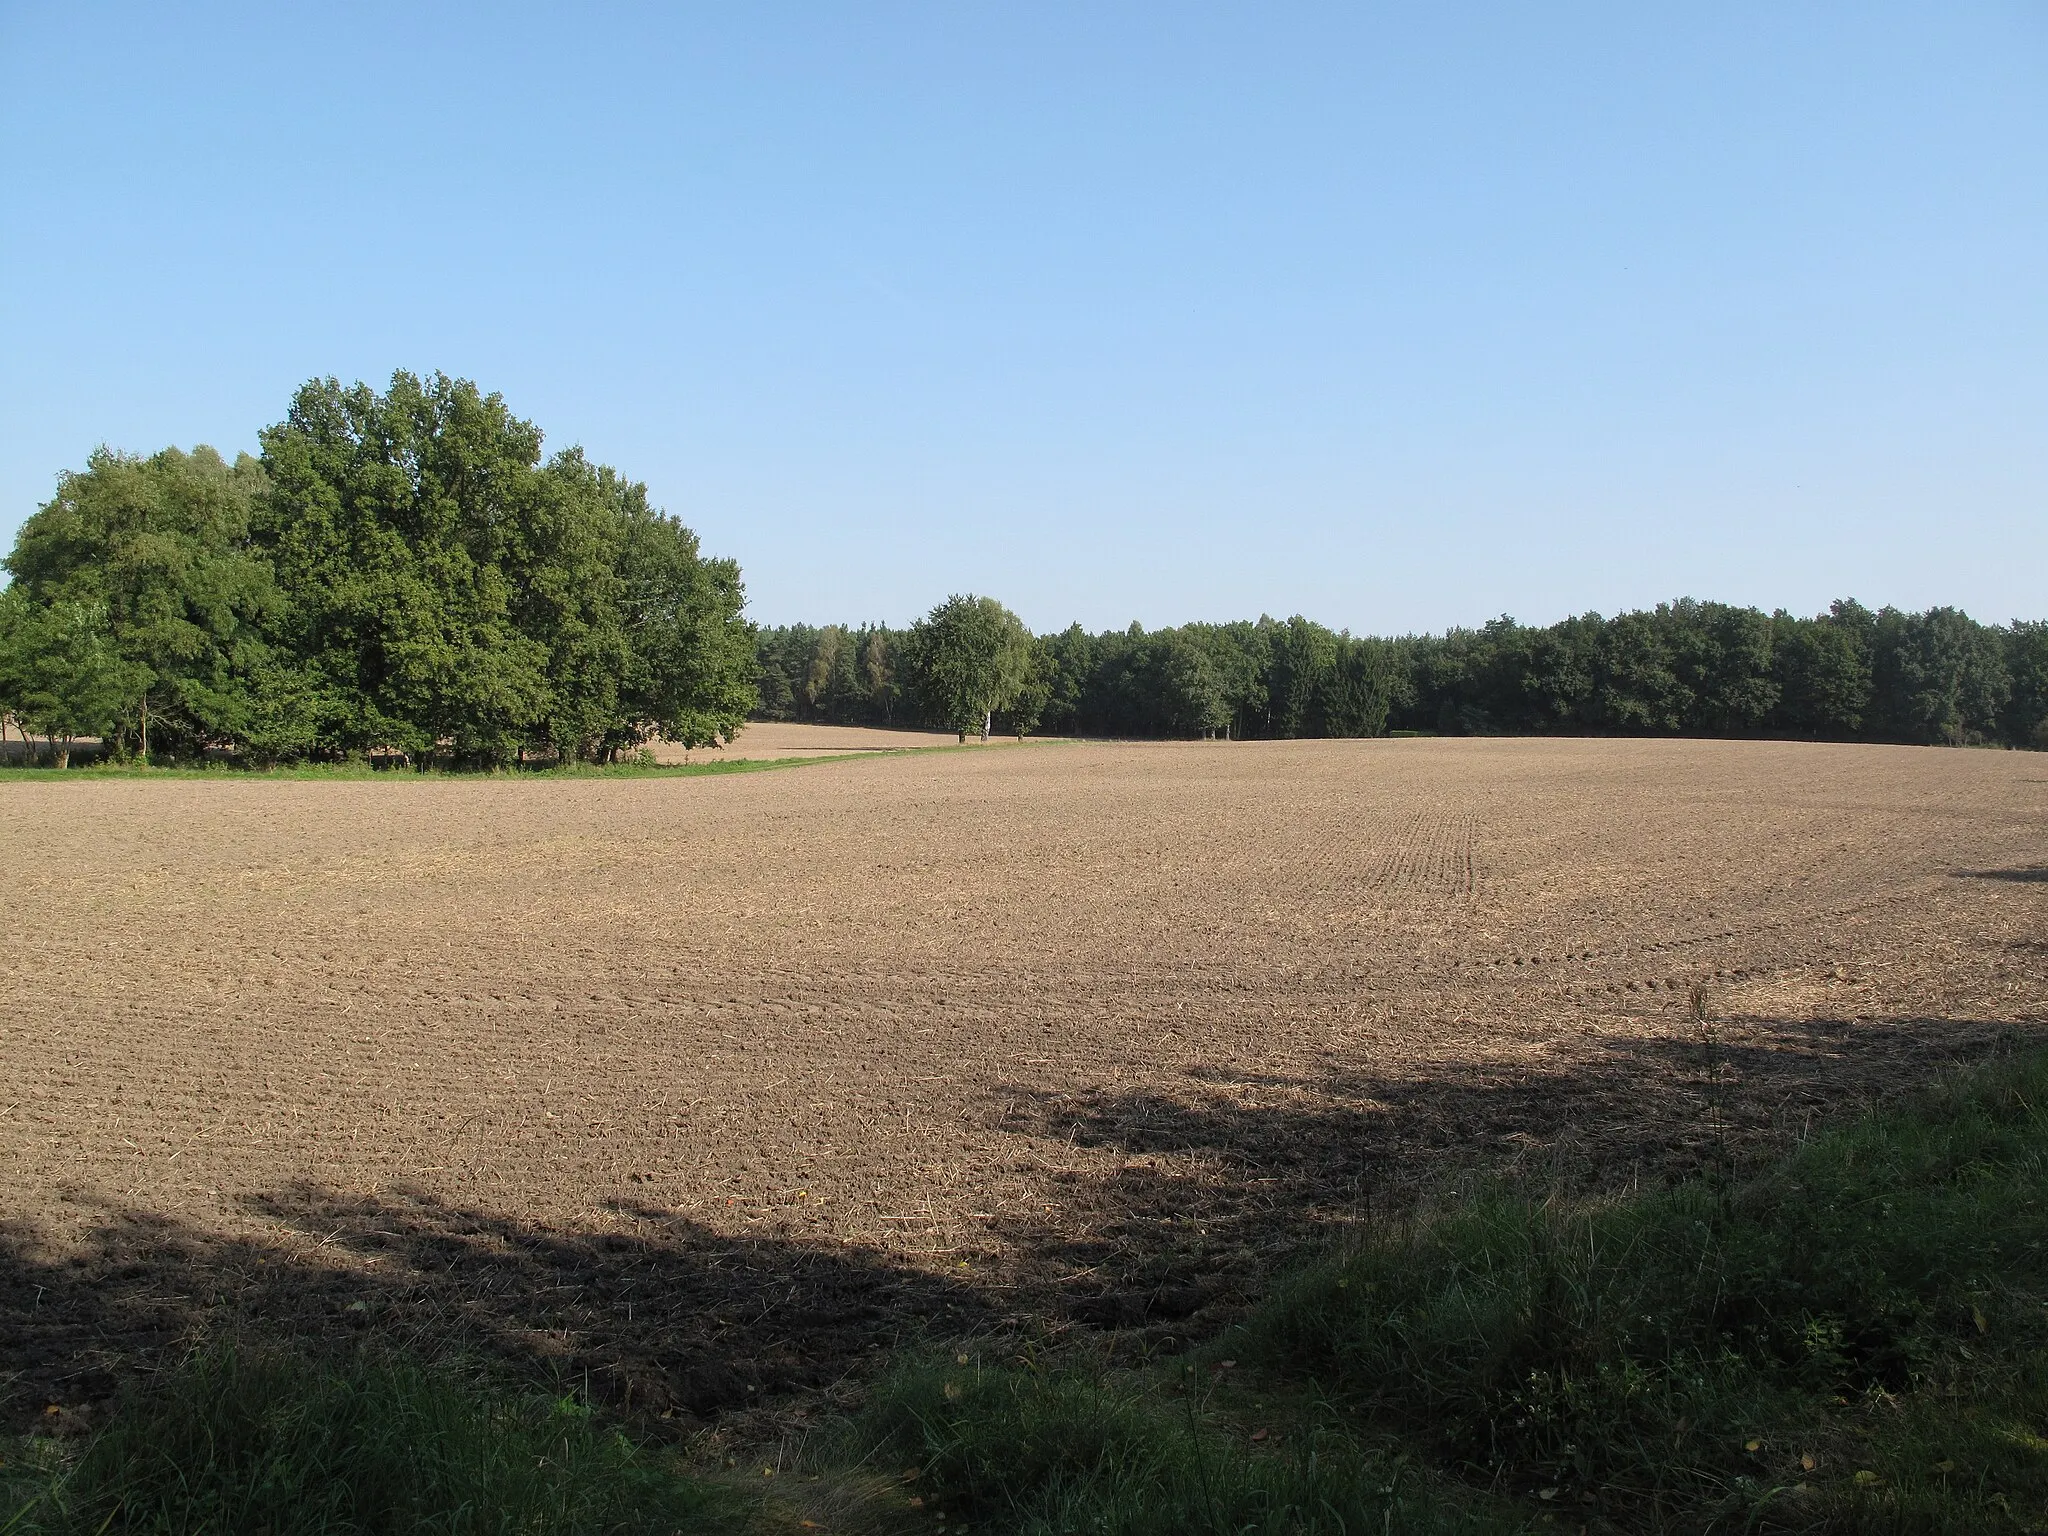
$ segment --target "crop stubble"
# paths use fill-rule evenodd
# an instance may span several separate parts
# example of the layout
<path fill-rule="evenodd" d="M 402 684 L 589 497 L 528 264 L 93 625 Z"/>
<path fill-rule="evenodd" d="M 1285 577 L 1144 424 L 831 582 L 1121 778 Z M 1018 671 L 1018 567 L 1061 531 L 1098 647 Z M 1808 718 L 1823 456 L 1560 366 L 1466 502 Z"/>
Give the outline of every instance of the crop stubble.
<path fill-rule="evenodd" d="M 1832 1100 L 1917 1079 L 1926 1064 L 2042 1022 L 2048 991 L 2048 772 L 2037 755 L 1778 743 L 1479 740 L 1165 745 L 1056 744 L 865 761 L 721 780 L 60 782 L 0 787 L 7 1005 L 0 1016 L 0 1204 L 18 1282 L 39 1286 L 13 1366 L 45 1396 L 220 1306 L 339 1327 L 386 1313 L 420 1336 L 456 1322 L 491 1344 L 609 1373 L 642 1404 L 713 1412 L 779 1386 L 821 1385 L 915 1314 L 966 1330 L 1034 1317 L 1173 1334 L 1228 1314 L 1291 1245 L 1465 1168 L 1538 1163 L 1609 1183 L 1728 1156 Z M 1702 1033 L 1687 998 L 1704 983 L 1712 1021 Z"/>

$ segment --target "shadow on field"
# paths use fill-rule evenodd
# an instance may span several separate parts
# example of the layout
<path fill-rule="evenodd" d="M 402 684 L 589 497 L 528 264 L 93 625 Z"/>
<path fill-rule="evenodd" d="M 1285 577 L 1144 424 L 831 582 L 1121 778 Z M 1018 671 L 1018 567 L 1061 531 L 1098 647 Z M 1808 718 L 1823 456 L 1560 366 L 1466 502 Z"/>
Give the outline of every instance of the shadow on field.
<path fill-rule="evenodd" d="M 148 1366 L 209 1335 L 288 1344 L 316 1352 L 372 1340 L 431 1358 L 456 1353 L 498 1359 L 529 1377 L 571 1386 L 639 1418 L 714 1417 L 786 1394 L 823 1394 L 890 1344 L 928 1330 L 952 1335 L 975 1329 L 987 1310 L 971 1288 L 856 1251 L 774 1240 L 740 1241 L 668 1213 L 619 1208 L 625 1230 L 582 1231 L 533 1226 L 421 1196 L 358 1197 L 300 1184 L 249 1202 L 251 1209 L 310 1240 L 273 1242 L 223 1236 L 129 1213 L 111 1213 L 86 1242 L 50 1255 L 28 1230 L 0 1231 L 0 1395 L 17 1424 L 59 1406 L 104 1400 L 126 1371 Z"/>
<path fill-rule="evenodd" d="M 772 1401 L 783 1425 L 825 1405 L 901 1341 L 1075 1326 L 1116 1332 L 1120 1346 L 1167 1348 L 1214 1331 L 1264 1289 L 1280 1266 L 1354 1225 L 1490 1179 L 1527 1177 L 1535 1189 L 1613 1187 L 1743 1164 L 1826 1108 L 1920 1085 L 1940 1066 L 2020 1038 L 2008 1025 L 1960 1021 L 1746 1020 L 1688 1038 L 1604 1035 L 1558 1045 L 1535 1067 L 1471 1063 L 1380 1074 L 1342 1063 L 1315 1077 L 1190 1075 L 1185 1092 L 1051 1093 L 1012 1086 L 1006 1126 L 1027 1150 L 1051 1137 L 1118 1153 L 1110 1170 L 1053 1172 L 1042 1217 L 997 1224 L 1001 1270 L 949 1279 L 880 1252 L 782 1239 L 733 1237 L 664 1210 L 620 1204 L 602 1229 L 539 1226 L 419 1194 L 350 1195 L 300 1183 L 248 1200 L 248 1214 L 281 1234 L 272 1240 L 226 1235 L 110 1210 L 85 1242 L 53 1247 L 29 1229 L 0 1230 L 0 1404 L 13 1422 L 70 1423 L 120 1381 L 204 1337 L 230 1335 L 322 1351 L 370 1339 L 431 1358 L 453 1352 L 495 1358 L 530 1378 L 572 1385 L 642 1421 L 717 1419 L 750 1437 L 748 1411 Z"/>
<path fill-rule="evenodd" d="M 1919 1086 L 1944 1067 L 2020 1041 L 2011 1025 L 1942 1019 L 1871 1023 L 1830 1019 L 1725 1021 L 1692 1037 L 1603 1037 L 1560 1046 L 1538 1066 L 1474 1063 L 1380 1075 L 1341 1065 L 1313 1078 L 1191 1072 L 1187 1092 L 1049 1092 L 1007 1088 L 1036 1134 L 1121 1153 L 1115 1172 L 1092 1182 L 1075 1180 L 1052 1228 L 1002 1232 L 1065 1272 L 1044 1310 L 1170 1344 L 1212 1332 L 1261 1292 L 1290 1257 L 1340 1238 L 1345 1228 L 1508 1179 L 1539 1193 L 1555 1189 L 1593 1192 L 1738 1170 L 1771 1154 L 1822 1114 Z"/>
<path fill-rule="evenodd" d="M 1972 870 L 1956 871 L 1956 878 L 1991 880 L 2019 883 L 2048 883 L 2048 866 L 2037 865 L 2004 869 Z"/>

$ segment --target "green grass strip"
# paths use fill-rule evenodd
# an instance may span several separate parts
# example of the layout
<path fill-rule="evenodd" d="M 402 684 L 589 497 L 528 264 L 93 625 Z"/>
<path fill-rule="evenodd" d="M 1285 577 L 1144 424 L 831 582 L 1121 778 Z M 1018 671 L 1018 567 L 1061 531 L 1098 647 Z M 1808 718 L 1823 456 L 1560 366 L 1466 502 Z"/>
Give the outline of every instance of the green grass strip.
<path fill-rule="evenodd" d="M 559 767 L 488 770 L 377 768 L 361 762 L 254 767 L 229 764 L 146 766 L 132 763 L 95 763 L 62 769 L 17 766 L 0 768 L 0 782 L 54 783 L 99 780 L 198 780 L 210 782 L 323 781 L 434 782 L 456 781 L 519 782 L 534 780 L 687 778 L 763 772 L 841 762 L 964 752 L 1042 743 L 1014 743 L 1007 741 L 848 751 L 768 759 L 715 760 L 680 764 L 573 764 Z"/>
<path fill-rule="evenodd" d="M 367 1359 L 345 1370 L 257 1352 L 215 1349 L 192 1359 L 126 1400 L 111 1425 L 74 1458 L 50 1441 L 35 1442 L 0 1471 L 0 1530 L 11 1536 L 96 1536 L 103 1532 L 158 1533 L 162 1536 L 262 1532 L 272 1536 L 340 1536 L 344 1533 L 431 1532 L 452 1536 L 690 1533 L 737 1529 L 735 1501 L 601 1424 L 575 1399 L 500 1395 L 448 1372 Z"/>

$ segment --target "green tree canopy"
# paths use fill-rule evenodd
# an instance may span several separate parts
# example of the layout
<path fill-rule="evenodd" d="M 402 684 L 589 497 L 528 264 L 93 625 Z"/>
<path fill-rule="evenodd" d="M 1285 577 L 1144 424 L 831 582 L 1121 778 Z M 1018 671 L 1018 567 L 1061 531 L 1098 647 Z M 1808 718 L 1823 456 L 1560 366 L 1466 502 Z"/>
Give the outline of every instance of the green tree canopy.
<path fill-rule="evenodd" d="M 907 647 L 917 688 L 932 716 L 962 735 L 977 728 L 986 740 L 993 714 L 1009 708 L 1024 690 L 1032 672 L 1032 637 L 1019 618 L 994 599 L 970 594 L 950 597 L 913 626 Z"/>
<path fill-rule="evenodd" d="M 144 459 L 102 448 L 90 455 L 85 470 L 63 474 L 55 497 L 24 523 L 6 565 L 25 601 L 40 612 L 93 610 L 116 669 L 108 684 L 121 695 L 113 712 L 91 728 L 139 743 L 153 725 L 159 744 L 184 750 L 263 737 L 287 680 L 265 634 L 281 603 L 269 564 L 250 544 L 250 521 L 267 488 L 262 468 L 245 454 L 231 466 L 204 445 L 188 454 L 172 448 Z"/>
<path fill-rule="evenodd" d="M 110 733 L 141 688 L 139 668 L 118 656 L 102 602 L 64 597 L 50 603 L 34 603 L 20 587 L 0 593 L 0 701 L 24 729 L 49 737 L 56 766 L 65 766 L 71 742 L 81 736 L 103 736 Z"/>
<path fill-rule="evenodd" d="M 2006 633 L 2007 669 L 2010 681 L 2006 735 L 2014 744 L 2048 749 L 2048 621 L 2015 622 Z"/>
<path fill-rule="evenodd" d="M 1224 695 L 1222 680 L 1208 653 L 1198 640 L 1182 631 L 1171 635 L 1164 648 L 1162 687 L 1164 710 L 1170 728 L 1177 734 L 1208 736 L 1225 727 L 1230 719 L 1230 709 Z"/>
<path fill-rule="evenodd" d="M 1953 609 L 1878 613 L 1846 599 L 1813 618 L 1682 598 L 1609 618 L 1590 612 L 1538 627 L 1503 616 L 1477 628 L 1382 639 L 1337 632 L 1305 618 L 1085 632 L 1078 624 L 1032 642 L 1025 684 L 1001 715 L 1014 728 L 1118 736 L 1198 736 L 1222 729 L 1234 736 L 1372 736 L 1391 729 L 1465 733 L 1769 734 L 1894 741 L 1979 742 L 2048 747 L 2048 623 L 1986 626 Z M 888 702 L 855 682 L 850 663 L 834 658 L 828 688 L 812 689 L 831 632 L 799 625 L 762 633 L 759 658 L 764 704 L 776 717 L 881 723 Z M 931 724 L 973 726 L 975 709 L 939 693 L 916 697 Z M 910 637 L 862 630 L 900 649 Z"/>
<path fill-rule="evenodd" d="M 1941 607 L 1916 615 L 1885 608 L 1874 619 L 1874 710 L 1890 731 L 1905 740 L 1957 744 L 1993 735 L 2010 693 L 2003 640 L 1997 631 L 1983 628 L 1957 609 Z"/>
<path fill-rule="evenodd" d="M 541 431 L 468 381 L 398 373 L 385 394 L 326 378 L 300 388 L 284 420 L 260 433 L 264 457 L 227 464 L 209 448 L 137 458 L 100 449 L 24 527 L 9 561 L 11 613 L 0 663 L 13 713 L 140 742 L 154 719 L 158 745 L 180 752 L 222 746 L 256 759 L 338 756 L 378 748 L 493 765 L 530 750 L 600 759 L 658 735 L 698 745 L 733 734 L 755 705 L 753 642 L 736 565 L 702 557 L 694 533 L 650 504 L 645 487 L 569 448 L 543 460 Z"/>
<path fill-rule="evenodd" d="M 284 618 L 292 648 L 306 664 L 318 744 L 331 752 L 387 746 L 424 754 L 447 742 L 458 759 L 496 764 L 528 748 L 598 758 L 659 733 L 699 743 L 734 731 L 753 705 L 751 635 L 739 614 L 743 598 L 736 566 L 700 559 L 694 534 L 649 506 L 645 488 L 569 449 L 542 461 L 540 430 L 467 381 L 396 374 L 386 395 L 327 379 L 303 387 L 285 421 L 262 435 L 271 487 L 255 529 L 291 599 Z"/>
<path fill-rule="evenodd" d="M 743 619 L 744 591 L 736 561 L 701 557 L 697 536 L 678 519 L 650 506 L 644 484 L 624 482 L 605 469 L 600 479 L 617 515 L 620 536 L 616 565 L 620 586 L 617 601 L 627 655 L 614 734 L 624 743 L 658 737 L 695 747 L 730 739 L 757 705 L 753 629 Z"/>

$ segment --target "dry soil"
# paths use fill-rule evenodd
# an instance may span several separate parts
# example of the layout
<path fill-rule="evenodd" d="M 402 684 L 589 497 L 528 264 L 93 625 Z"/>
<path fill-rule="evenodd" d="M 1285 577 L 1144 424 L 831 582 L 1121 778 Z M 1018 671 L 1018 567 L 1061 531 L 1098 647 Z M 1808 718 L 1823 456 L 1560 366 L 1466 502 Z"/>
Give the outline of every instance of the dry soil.
<path fill-rule="evenodd" d="M 683 1421 L 816 1398 L 902 1336 L 1100 1329 L 1154 1343 L 1215 1327 L 1297 1249 L 1372 1213 L 1504 1168 L 1599 1186 L 1733 1162 L 1847 1101 L 1903 1085 L 2048 1021 L 2048 759 L 2036 754 L 1781 743 L 1419 740 L 1256 744 L 1049 744 L 845 761 L 715 779 L 57 780 L 1 785 L 0 1372 L 16 1411 L 87 1416 L 124 1366 L 223 1327 L 494 1351 Z"/>

